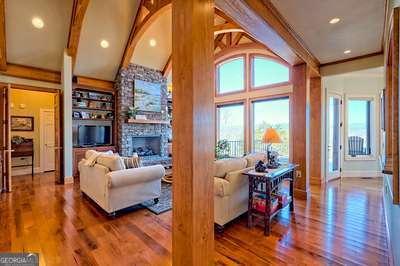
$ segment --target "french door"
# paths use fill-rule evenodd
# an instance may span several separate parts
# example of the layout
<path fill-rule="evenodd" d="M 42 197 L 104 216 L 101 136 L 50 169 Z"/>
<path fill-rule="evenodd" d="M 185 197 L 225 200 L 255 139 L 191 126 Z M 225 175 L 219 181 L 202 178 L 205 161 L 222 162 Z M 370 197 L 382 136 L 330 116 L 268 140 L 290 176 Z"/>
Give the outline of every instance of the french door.
<path fill-rule="evenodd" d="M 10 95 L 10 86 L 1 86 L 0 109 L 1 107 L 0 122 L 0 167 L 1 175 L 0 190 L 11 192 L 11 147 L 10 124 L 10 107 L 9 103 Z"/>
<path fill-rule="evenodd" d="M 335 94 L 328 94 L 327 103 L 327 123 L 326 160 L 326 173 L 327 181 L 341 177 L 342 149 L 342 107 L 341 109 L 342 101 L 342 96 Z"/>

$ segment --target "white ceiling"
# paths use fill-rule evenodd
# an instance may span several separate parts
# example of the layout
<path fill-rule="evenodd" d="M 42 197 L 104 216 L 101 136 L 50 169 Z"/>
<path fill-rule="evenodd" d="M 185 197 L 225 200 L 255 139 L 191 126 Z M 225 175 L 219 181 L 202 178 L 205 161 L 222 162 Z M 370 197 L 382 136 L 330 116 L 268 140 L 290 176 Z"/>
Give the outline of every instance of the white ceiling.
<path fill-rule="evenodd" d="M 303 40 L 312 53 L 318 58 L 321 63 L 326 63 L 382 51 L 381 43 L 383 32 L 385 0 L 270 0 L 294 30 Z M 342 20 L 338 23 L 333 25 L 329 24 L 330 19 L 336 17 Z M 344 54 L 346 49 L 350 49 L 352 53 L 348 55 Z"/>
<path fill-rule="evenodd" d="M 7 62 L 54 70 L 60 70 L 62 63 L 62 54 L 67 42 L 71 12 L 73 3 L 72 0 L 13 0 L 6 0 L 5 5 L 6 36 L 7 56 Z M 40 30 L 33 27 L 31 21 L 34 16 L 41 17 L 44 22 L 44 27 Z"/>
<path fill-rule="evenodd" d="M 134 53 L 131 59 L 131 63 L 145 66 L 151 68 L 159 70 L 163 70 L 164 67 L 168 59 L 172 52 L 172 11 L 173 10 L 169 9 L 162 14 L 149 27 L 140 39 L 134 51 Z M 157 45 L 154 47 L 149 46 L 150 39 L 156 40 Z"/>
<path fill-rule="evenodd" d="M 116 1 L 104 0 L 90 1 L 84 20 L 81 32 L 74 74 L 78 75 L 107 80 L 114 80 L 116 74 L 118 70 L 131 28 L 133 22 L 138 8 L 138 0 L 120 0 Z M 109 42 L 109 46 L 106 50 L 100 46 L 100 43 L 103 38 Z"/>

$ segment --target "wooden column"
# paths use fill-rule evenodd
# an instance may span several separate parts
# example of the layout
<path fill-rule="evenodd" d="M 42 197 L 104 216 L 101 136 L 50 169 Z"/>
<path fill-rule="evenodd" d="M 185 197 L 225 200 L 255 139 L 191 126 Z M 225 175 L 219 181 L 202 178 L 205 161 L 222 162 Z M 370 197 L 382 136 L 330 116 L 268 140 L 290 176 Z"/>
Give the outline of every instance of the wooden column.
<path fill-rule="evenodd" d="M 395 7 L 393 14 L 393 22 L 391 46 L 392 56 L 392 80 L 391 84 L 392 90 L 392 134 L 391 138 L 392 144 L 392 165 L 393 187 L 393 201 L 396 205 L 400 203 L 400 196 L 399 189 L 400 191 L 399 181 L 400 177 L 399 168 L 399 106 L 399 66 L 400 62 L 399 57 L 400 56 L 399 49 L 399 43 L 400 39 L 399 34 L 400 26 L 399 28 L 400 18 L 400 9 Z"/>
<path fill-rule="evenodd" d="M 309 130 L 310 120 L 310 75 L 309 70 L 306 64 L 301 64 L 293 67 L 293 73 L 292 77 L 293 81 L 292 119 L 293 131 L 293 150 L 292 154 L 294 163 L 299 164 L 298 170 L 296 174 L 297 176 L 295 184 L 295 196 L 304 199 L 308 197 L 309 193 L 310 167 L 310 134 Z"/>
<path fill-rule="evenodd" d="M 310 79 L 310 184 L 320 185 L 323 179 L 321 173 L 321 110 L 321 77 L 315 77 Z"/>
<path fill-rule="evenodd" d="M 172 59 L 174 65 L 173 74 L 173 174 L 174 178 L 173 199 L 173 265 L 213 265 L 214 248 L 213 187 L 213 180 L 212 176 L 214 153 L 215 117 L 213 99 L 214 95 L 213 74 L 214 57 L 213 52 L 214 45 L 213 36 L 214 0 L 173 0 L 172 23 L 173 40 Z"/>
<path fill-rule="evenodd" d="M 392 172 L 392 51 L 390 48 L 385 72 L 386 76 L 385 100 L 385 118 L 384 116 L 385 122 L 385 165 L 384 170 L 387 172 Z"/>

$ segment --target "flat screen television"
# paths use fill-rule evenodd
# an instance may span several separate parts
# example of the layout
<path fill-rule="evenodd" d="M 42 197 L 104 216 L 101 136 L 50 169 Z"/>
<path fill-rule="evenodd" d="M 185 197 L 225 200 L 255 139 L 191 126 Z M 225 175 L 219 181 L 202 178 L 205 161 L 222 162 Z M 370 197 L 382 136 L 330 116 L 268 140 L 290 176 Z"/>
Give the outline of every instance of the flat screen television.
<path fill-rule="evenodd" d="M 78 137 L 77 142 L 79 142 L 74 145 L 82 147 L 87 146 L 96 146 L 111 145 L 111 126 L 99 125 L 80 125 L 78 128 Z"/>

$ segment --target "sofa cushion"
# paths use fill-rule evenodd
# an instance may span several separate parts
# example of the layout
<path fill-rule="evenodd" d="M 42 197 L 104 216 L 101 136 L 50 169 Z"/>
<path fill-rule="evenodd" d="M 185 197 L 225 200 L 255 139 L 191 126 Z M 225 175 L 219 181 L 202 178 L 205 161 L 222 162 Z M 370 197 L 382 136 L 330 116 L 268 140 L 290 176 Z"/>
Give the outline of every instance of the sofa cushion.
<path fill-rule="evenodd" d="M 98 156 L 102 155 L 100 154 L 105 154 L 112 155 L 113 153 L 110 149 L 110 151 L 103 152 L 99 152 L 95 150 L 87 150 L 85 153 L 85 160 L 86 158 L 85 165 L 88 166 L 93 167 L 96 162 Z"/>
<path fill-rule="evenodd" d="M 233 159 L 224 159 L 218 160 L 214 162 L 214 176 L 217 177 L 223 178 L 227 175 L 226 174 L 232 171 L 236 171 L 241 169 L 246 168 L 247 161 L 243 158 L 237 158 Z"/>
<path fill-rule="evenodd" d="M 256 152 L 257 153 L 252 153 L 245 156 L 244 158 L 246 159 L 247 163 L 246 167 L 253 167 L 255 166 L 257 162 L 261 160 L 261 161 L 266 162 L 267 158 L 267 157 L 266 153 Z"/>
<path fill-rule="evenodd" d="M 110 171 L 126 170 L 125 169 L 125 167 L 123 159 L 118 155 L 114 155 L 102 154 L 97 157 L 97 163 L 106 167 L 110 169 Z"/>

